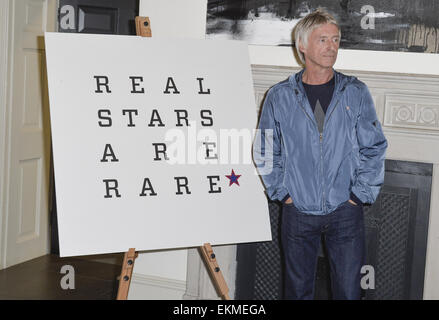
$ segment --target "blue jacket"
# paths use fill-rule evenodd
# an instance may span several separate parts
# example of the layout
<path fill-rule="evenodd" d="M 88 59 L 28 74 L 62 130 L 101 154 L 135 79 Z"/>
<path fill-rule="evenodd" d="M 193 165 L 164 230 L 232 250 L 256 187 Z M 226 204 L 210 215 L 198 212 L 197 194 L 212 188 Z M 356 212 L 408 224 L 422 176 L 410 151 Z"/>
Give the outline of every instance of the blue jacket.
<path fill-rule="evenodd" d="M 333 96 L 325 116 L 323 132 L 321 135 L 302 83 L 302 76 L 304 69 L 269 89 L 265 99 L 253 148 L 254 161 L 265 185 L 268 197 L 273 200 L 283 200 L 289 193 L 297 209 L 304 213 L 322 215 L 330 213 L 343 203 L 349 200 L 351 192 L 363 203 L 374 203 L 384 181 L 384 166 L 387 143 L 377 116 L 372 98 L 366 85 L 355 77 L 345 75 L 334 70 L 335 84 Z"/>

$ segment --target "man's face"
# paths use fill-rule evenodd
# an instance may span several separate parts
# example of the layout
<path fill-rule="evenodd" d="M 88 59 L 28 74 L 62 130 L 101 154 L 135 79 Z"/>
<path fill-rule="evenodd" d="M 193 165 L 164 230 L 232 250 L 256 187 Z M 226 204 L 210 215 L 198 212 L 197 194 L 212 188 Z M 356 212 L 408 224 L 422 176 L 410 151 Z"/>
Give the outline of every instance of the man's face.
<path fill-rule="evenodd" d="M 336 60 L 339 47 L 339 31 L 336 25 L 329 23 L 316 28 L 309 34 L 307 47 L 300 46 L 301 51 L 305 54 L 305 66 L 309 67 L 332 68 Z"/>

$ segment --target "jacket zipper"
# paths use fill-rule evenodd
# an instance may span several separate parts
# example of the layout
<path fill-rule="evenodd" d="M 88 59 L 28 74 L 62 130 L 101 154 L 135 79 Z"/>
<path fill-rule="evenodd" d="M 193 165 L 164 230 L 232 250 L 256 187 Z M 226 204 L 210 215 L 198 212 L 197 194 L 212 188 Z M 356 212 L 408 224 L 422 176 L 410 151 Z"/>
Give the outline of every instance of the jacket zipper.
<path fill-rule="evenodd" d="M 325 199 L 323 183 L 324 179 L 323 174 L 323 142 L 322 144 L 323 138 L 323 133 L 324 132 L 320 133 L 317 125 L 313 119 L 308 115 L 304 107 L 300 104 L 299 104 L 306 116 L 314 123 L 318 133 L 319 133 L 320 149 L 321 153 L 320 151 L 321 175 L 321 181 L 322 181 L 321 185 L 323 194 L 322 201 L 322 210 L 324 210 L 324 197 Z"/>
<path fill-rule="evenodd" d="M 328 117 L 328 118 L 324 123 L 322 133 L 320 133 L 320 145 L 321 151 L 320 149 L 321 159 L 321 168 L 322 186 L 322 190 L 323 194 L 322 201 L 322 209 L 325 213 L 326 208 L 325 207 L 325 193 L 324 184 L 323 165 L 323 135 L 324 129 L 325 127 L 339 103 L 340 99 L 339 96 L 335 106 Z"/>
<path fill-rule="evenodd" d="M 324 131 L 325 125 L 329 120 L 332 116 L 333 113 L 339 104 L 340 98 L 338 97 L 337 103 L 331 112 L 324 124 L 323 131 L 322 133 L 320 133 L 316 123 L 315 122 L 308 114 L 305 109 L 301 104 L 299 104 L 306 116 L 314 123 L 318 133 L 319 133 L 320 149 L 320 157 L 321 167 L 322 191 L 323 195 L 322 200 L 322 210 L 325 211 L 325 204 L 324 206 L 325 200 L 325 194 L 323 182 L 324 182 L 323 169 L 323 133 Z M 344 91 L 344 87 L 341 91 L 341 92 Z"/>

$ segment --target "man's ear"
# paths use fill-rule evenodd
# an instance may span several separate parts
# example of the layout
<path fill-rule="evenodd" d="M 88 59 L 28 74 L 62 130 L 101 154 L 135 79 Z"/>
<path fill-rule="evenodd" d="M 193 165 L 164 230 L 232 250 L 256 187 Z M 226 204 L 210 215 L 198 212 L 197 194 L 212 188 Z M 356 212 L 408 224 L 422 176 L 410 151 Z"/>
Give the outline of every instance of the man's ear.
<path fill-rule="evenodd" d="M 301 41 L 299 44 L 299 48 L 300 52 L 302 52 L 304 55 L 306 50 L 302 43 Z"/>

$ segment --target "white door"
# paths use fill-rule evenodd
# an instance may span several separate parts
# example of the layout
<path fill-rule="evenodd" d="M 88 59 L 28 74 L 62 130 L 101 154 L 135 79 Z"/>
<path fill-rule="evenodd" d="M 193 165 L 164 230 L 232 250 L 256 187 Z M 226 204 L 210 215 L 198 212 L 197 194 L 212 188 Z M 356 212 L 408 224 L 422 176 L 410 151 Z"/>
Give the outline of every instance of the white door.
<path fill-rule="evenodd" d="M 54 31 L 56 18 L 56 0 L 10 0 L 9 5 L 9 65 L 10 71 L 8 79 L 7 94 L 5 142 L 5 170 L 3 198 L 5 202 L 3 216 L 2 254 L 3 252 L 2 267 L 6 267 L 41 256 L 49 252 L 49 178 L 50 168 L 50 130 L 44 48 L 44 31 Z"/>

